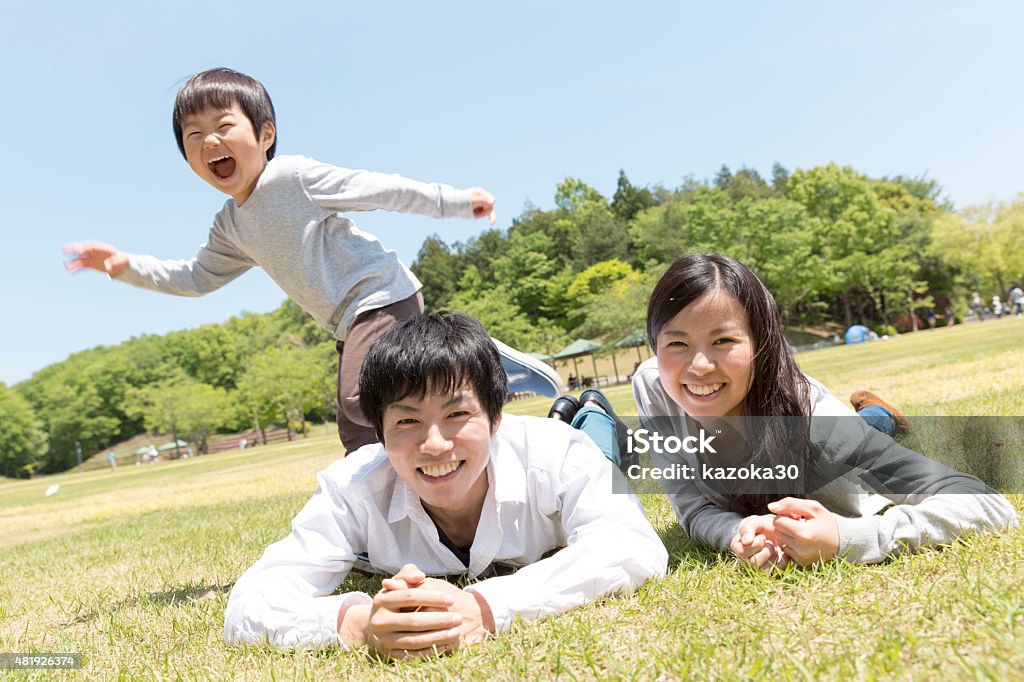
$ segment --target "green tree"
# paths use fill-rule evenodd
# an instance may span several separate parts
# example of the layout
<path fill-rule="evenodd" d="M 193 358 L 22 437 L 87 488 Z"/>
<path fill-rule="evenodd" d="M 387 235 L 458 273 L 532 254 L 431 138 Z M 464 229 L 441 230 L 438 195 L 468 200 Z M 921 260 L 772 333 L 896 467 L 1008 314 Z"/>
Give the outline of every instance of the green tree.
<path fill-rule="evenodd" d="M 717 188 L 700 187 L 691 192 L 678 193 L 663 203 L 640 212 L 633 221 L 629 229 L 637 257 L 643 262 L 651 260 L 663 263 L 668 263 L 688 253 L 701 252 L 723 252 L 735 242 L 738 236 L 735 208 L 732 200 L 725 192 Z"/>
<path fill-rule="evenodd" d="M 532 321 L 542 318 L 561 318 L 567 305 L 565 291 L 573 274 L 557 260 L 547 255 L 552 246 L 552 240 L 543 233 L 536 232 L 528 235 L 513 234 L 503 255 L 497 258 L 494 264 L 497 281 L 506 286 L 505 294 Z"/>
<path fill-rule="evenodd" d="M 734 201 L 739 201 L 743 199 L 752 199 L 756 200 L 767 198 L 773 195 L 774 191 L 755 169 L 744 167 L 734 173 L 730 172 L 728 166 L 723 165 L 714 180 L 714 186 L 724 192 Z"/>
<path fill-rule="evenodd" d="M 182 373 L 170 379 L 140 388 L 130 389 L 126 394 L 125 412 L 141 417 L 147 430 L 156 433 L 169 433 L 174 441 L 181 439 L 196 442 L 200 452 L 206 452 L 208 436 L 225 423 L 234 419 L 234 405 L 224 389 L 197 382 Z"/>
<path fill-rule="evenodd" d="M 132 365 L 117 349 L 101 347 L 76 354 L 65 361 L 45 368 L 17 386 L 19 393 L 29 401 L 48 435 L 49 446 L 42 470 L 51 473 L 66 470 L 76 464 L 76 443 L 87 455 L 124 436 L 131 419 L 124 414 L 122 406 L 125 391 L 146 374 L 143 369 Z"/>
<path fill-rule="evenodd" d="M 788 184 L 788 196 L 802 205 L 815 220 L 812 251 L 822 259 L 822 295 L 835 296 L 841 300 L 846 325 L 854 322 L 853 309 L 858 307 L 863 318 L 866 305 L 874 304 L 887 322 L 889 305 L 888 300 L 894 295 L 901 297 L 912 285 L 918 266 L 905 247 L 899 244 L 895 209 L 880 202 L 869 179 L 850 168 L 831 165 L 793 172 Z"/>
<path fill-rule="evenodd" d="M 496 338 L 509 345 L 522 350 L 534 348 L 535 337 L 537 332 L 527 315 L 515 304 L 509 291 L 504 285 L 499 285 L 476 291 L 459 292 L 453 297 L 450 309 L 470 315 L 478 319 L 492 337 Z"/>
<path fill-rule="evenodd" d="M 824 288 L 824 262 L 812 252 L 813 221 L 801 204 L 782 198 L 770 198 L 761 201 L 743 200 L 737 203 L 735 213 L 737 239 L 731 247 L 727 247 L 724 252 L 736 258 L 755 271 L 774 296 L 781 312 L 784 325 L 789 326 L 791 322 L 791 312 L 799 305 L 816 297 L 818 292 Z"/>
<path fill-rule="evenodd" d="M 195 329 L 169 333 L 164 338 L 166 352 L 177 360 L 176 365 L 198 382 L 227 389 L 233 389 L 244 368 L 245 360 L 240 354 L 238 345 L 224 324 L 210 324 Z"/>
<path fill-rule="evenodd" d="M 774 195 L 780 197 L 785 197 L 787 192 L 789 177 L 789 171 L 777 161 L 773 164 L 772 171 L 772 178 L 771 185 Z"/>
<path fill-rule="evenodd" d="M 607 203 L 604 197 L 594 188 L 588 185 L 579 179 L 567 177 L 557 185 L 555 200 L 556 206 L 563 211 L 571 213 L 585 205 L 593 203 Z"/>
<path fill-rule="evenodd" d="M 30 403 L 17 392 L 0 381 L 0 475 L 5 477 L 22 478 L 29 477 L 42 465 L 46 447 L 46 436 L 34 414 Z"/>
<path fill-rule="evenodd" d="M 942 214 L 933 226 L 931 252 L 945 262 L 957 268 L 964 276 L 969 287 L 989 296 L 988 291 L 998 292 L 1000 296 L 1005 298 L 1011 285 L 1024 279 L 1024 199 L 1007 204 L 987 204 L 967 207 L 959 212 Z"/>
<path fill-rule="evenodd" d="M 322 356 L 322 349 L 290 346 L 271 347 L 253 359 L 238 388 L 240 403 L 258 415 L 261 429 L 268 419 L 280 419 L 289 431 L 289 438 L 293 427 L 307 435 L 305 415 L 310 410 L 324 407 L 323 382 L 333 379 L 328 377 L 332 367 L 325 366 Z"/>
<path fill-rule="evenodd" d="M 567 292 L 569 297 L 575 299 L 588 294 L 600 294 L 605 292 L 620 281 L 636 275 L 632 267 L 618 259 L 610 259 L 593 265 L 576 275 Z"/>
<path fill-rule="evenodd" d="M 459 244 L 459 261 L 462 273 L 470 266 L 476 267 L 477 271 L 485 281 L 495 282 L 494 263 L 496 255 L 503 252 L 507 244 L 508 238 L 503 231 L 496 229 L 490 229 L 470 239 L 464 244 Z M 523 215 L 528 215 L 531 211 L 540 214 L 541 212 L 529 206 Z M 520 224 L 520 219 L 513 219 L 513 224 Z"/>
<path fill-rule="evenodd" d="M 627 223 L 635 217 L 637 213 L 656 204 L 658 197 L 647 187 L 638 188 L 631 184 L 624 171 L 620 169 L 616 190 L 612 197 L 611 208 L 614 213 L 623 223 Z"/>
<path fill-rule="evenodd" d="M 446 307 L 456 289 L 459 277 L 459 259 L 438 236 L 434 235 L 427 238 L 422 245 L 411 267 L 412 271 L 423 285 L 422 291 L 425 307 L 430 310 L 437 310 Z"/>
<path fill-rule="evenodd" d="M 582 319 L 574 331 L 576 335 L 590 338 L 603 337 L 613 342 L 637 329 L 645 328 L 647 301 L 660 274 L 660 268 L 646 273 L 638 272 L 618 261 L 609 261 L 594 266 L 578 276 L 573 285 L 578 292 L 579 310 Z"/>

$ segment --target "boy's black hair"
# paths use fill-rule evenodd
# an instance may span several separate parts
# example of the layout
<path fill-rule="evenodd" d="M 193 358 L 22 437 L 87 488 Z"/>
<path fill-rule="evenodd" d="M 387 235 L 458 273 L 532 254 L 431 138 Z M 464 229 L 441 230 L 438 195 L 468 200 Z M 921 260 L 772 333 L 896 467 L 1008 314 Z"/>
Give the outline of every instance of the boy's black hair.
<path fill-rule="evenodd" d="M 467 315 L 442 311 L 427 315 L 421 314 L 396 323 L 372 345 L 363 361 L 359 377 L 360 406 L 383 444 L 383 413 L 388 406 L 413 395 L 424 398 L 427 393 L 442 394 L 453 393 L 466 383 L 472 387 L 492 426 L 499 419 L 507 394 L 507 376 L 496 347 L 479 321 Z"/>
<path fill-rule="evenodd" d="M 185 117 L 208 108 L 226 109 L 237 103 L 252 125 L 258 141 L 266 122 L 275 126 L 275 139 L 265 154 L 268 161 L 274 157 L 277 142 L 275 112 L 269 95 L 261 83 L 249 76 L 227 68 L 214 68 L 194 75 L 182 86 L 177 95 L 173 111 L 173 126 L 176 142 L 184 158 L 185 152 L 182 136 L 182 122 Z"/>

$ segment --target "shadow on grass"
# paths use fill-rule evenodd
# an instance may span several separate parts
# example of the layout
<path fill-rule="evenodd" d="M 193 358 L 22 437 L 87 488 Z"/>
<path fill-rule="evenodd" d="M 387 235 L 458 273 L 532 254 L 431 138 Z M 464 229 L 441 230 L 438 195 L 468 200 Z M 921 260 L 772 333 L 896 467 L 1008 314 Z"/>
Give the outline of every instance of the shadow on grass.
<path fill-rule="evenodd" d="M 199 600 L 210 599 L 218 595 L 228 593 L 235 583 L 230 583 L 223 585 L 197 585 L 175 589 L 169 589 L 162 592 L 151 593 L 144 598 L 145 601 L 168 605 L 177 605 L 183 603 L 191 603 Z"/>
<path fill-rule="evenodd" d="M 219 585 L 193 585 L 185 587 L 173 588 L 158 592 L 127 598 L 101 609 L 94 609 L 80 614 L 68 621 L 66 625 L 73 625 L 84 624 L 98 619 L 101 615 L 105 616 L 129 608 L 151 604 L 170 605 L 168 606 L 188 605 L 213 598 L 230 591 L 234 583 Z"/>
<path fill-rule="evenodd" d="M 688 537 L 678 523 L 672 523 L 667 527 L 658 530 L 658 534 L 665 546 L 669 554 L 668 567 L 669 572 L 673 571 L 683 564 L 691 565 L 696 564 L 704 565 L 715 562 L 721 559 L 722 553 Z"/>

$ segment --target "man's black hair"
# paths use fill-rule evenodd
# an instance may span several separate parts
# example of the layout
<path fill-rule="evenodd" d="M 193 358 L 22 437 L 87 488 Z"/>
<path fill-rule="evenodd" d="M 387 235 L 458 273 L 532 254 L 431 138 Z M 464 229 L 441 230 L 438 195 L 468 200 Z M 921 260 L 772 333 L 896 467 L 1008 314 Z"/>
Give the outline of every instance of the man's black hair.
<path fill-rule="evenodd" d="M 499 418 L 507 395 L 507 376 L 496 347 L 479 321 L 467 315 L 443 311 L 427 315 L 419 315 L 397 322 L 373 344 L 363 361 L 359 380 L 360 406 L 383 443 L 383 415 L 386 407 L 413 395 L 423 399 L 428 393 L 443 395 L 453 393 L 466 384 L 470 385 L 493 426 Z"/>
<path fill-rule="evenodd" d="M 182 132 L 184 118 L 209 108 L 226 109 L 237 103 L 252 125 L 257 140 L 259 140 L 266 123 L 274 124 L 275 132 L 274 141 L 265 153 L 268 161 L 274 157 L 277 142 L 275 112 L 269 95 L 261 83 L 249 76 L 227 68 L 215 68 L 194 75 L 182 86 L 177 95 L 173 111 L 173 127 L 176 141 L 182 156 L 186 157 Z"/>

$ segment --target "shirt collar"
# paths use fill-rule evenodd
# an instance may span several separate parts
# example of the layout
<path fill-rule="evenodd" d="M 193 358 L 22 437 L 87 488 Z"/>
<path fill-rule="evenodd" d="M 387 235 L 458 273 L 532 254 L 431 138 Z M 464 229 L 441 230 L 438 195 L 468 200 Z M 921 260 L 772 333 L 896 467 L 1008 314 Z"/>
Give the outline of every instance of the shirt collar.
<path fill-rule="evenodd" d="M 410 487 L 392 470 L 396 482 L 391 497 L 387 520 L 389 524 L 397 522 L 406 517 L 425 513 L 418 497 Z"/>
<path fill-rule="evenodd" d="M 510 443 L 500 437 L 497 433 L 490 440 L 490 454 L 487 470 L 489 478 L 489 488 L 493 490 L 493 499 L 499 506 L 505 502 L 526 503 L 526 470 Z M 395 482 L 390 502 L 387 519 L 390 524 L 407 517 L 418 517 L 426 515 L 420 500 L 413 490 L 392 470 Z"/>

